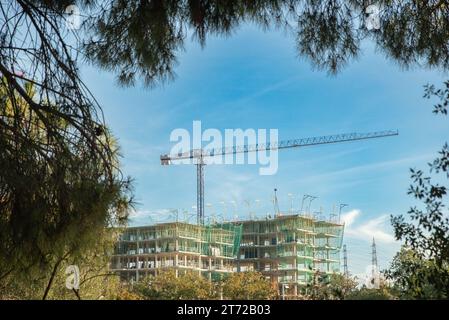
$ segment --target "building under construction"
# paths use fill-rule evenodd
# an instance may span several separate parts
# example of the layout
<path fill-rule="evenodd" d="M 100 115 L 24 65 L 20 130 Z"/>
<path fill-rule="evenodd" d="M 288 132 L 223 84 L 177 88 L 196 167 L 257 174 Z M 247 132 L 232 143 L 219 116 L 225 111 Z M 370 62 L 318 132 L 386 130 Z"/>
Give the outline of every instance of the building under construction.
<path fill-rule="evenodd" d="M 301 289 L 312 283 L 317 273 L 328 275 L 340 271 L 340 251 L 342 242 L 344 225 L 337 222 L 326 221 L 307 215 L 294 214 L 286 215 L 279 214 L 275 217 L 204 226 L 182 222 L 165 223 L 148 226 L 127 228 L 118 242 L 111 263 L 111 269 L 121 275 L 123 279 L 138 281 L 142 276 L 157 275 L 159 270 L 174 269 L 176 274 L 190 270 L 196 271 L 211 280 L 219 279 L 232 272 L 260 271 L 284 297 L 293 297 L 300 293 Z"/>
<path fill-rule="evenodd" d="M 243 227 L 240 251 L 236 263 L 238 272 L 251 271 L 259 271 L 268 278 L 284 297 L 293 297 L 298 295 L 302 289 L 313 282 L 315 277 L 340 272 L 340 251 L 342 243 L 344 225 L 336 222 L 317 219 L 311 216 L 295 214 L 296 215 L 280 215 L 272 219 L 240 221 Z"/>
<path fill-rule="evenodd" d="M 110 268 L 128 281 L 137 281 L 142 277 L 150 275 L 157 275 L 159 270 L 175 269 L 177 275 L 188 270 L 195 271 L 212 280 L 220 279 L 225 274 L 235 271 L 235 259 L 239 250 L 242 226 L 229 223 L 208 226 L 179 222 L 173 222 L 147 226 L 126 228 L 116 245 Z"/>

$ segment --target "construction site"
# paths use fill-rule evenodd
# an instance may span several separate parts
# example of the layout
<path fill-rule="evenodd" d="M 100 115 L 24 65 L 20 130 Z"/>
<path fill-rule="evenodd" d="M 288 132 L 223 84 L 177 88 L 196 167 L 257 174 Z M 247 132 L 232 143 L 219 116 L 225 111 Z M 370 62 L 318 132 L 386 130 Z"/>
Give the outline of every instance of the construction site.
<path fill-rule="evenodd" d="M 340 204 L 338 216 L 333 212 L 327 218 L 321 213 L 311 213 L 310 204 L 316 197 L 304 194 L 300 209 L 294 213 L 292 206 L 288 214 L 278 209 L 277 189 L 274 189 L 274 214 L 259 218 L 252 216 L 246 220 L 223 221 L 217 224 L 212 218 L 205 224 L 204 192 L 205 188 L 204 175 L 205 159 L 222 155 L 255 152 L 312 146 L 387 137 L 398 135 L 398 131 L 381 131 L 362 134 L 354 133 L 289 140 L 275 143 L 236 146 L 238 147 L 205 150 L 197 149 L 184 153 L 160 155 L 161 164 L 165 166 L 181 160 L 191 159 L 196 166 L 197 176 L 197 188 L 196 223 L 192 223 L 187 220 L 180 221 L 177 214 L 175 221 L 128 228 L 124 231 L 116 245 L 115 251 L 112 257 L 110 268 L 125 280 L 132 282 L 149 275 L 157 276 L 160 270 L 174 269 L 177 276 L 181 273 L 191 271 L 197 272 L 211 281 L 219 280 L 234 272 L 258 271 L 265 277 L 284 299 L 293 299 L 308 290 L 318 277 L 327 277 L 332 274 L 340 273 L 340 253 L 343 241 L 344 225 L 340 220 L 341 208 L 347 204 Z M 304 200 L 309 200 L 308 209 L 303 210 Z M 347 274 L 346 255 L 344 273 Z"/>

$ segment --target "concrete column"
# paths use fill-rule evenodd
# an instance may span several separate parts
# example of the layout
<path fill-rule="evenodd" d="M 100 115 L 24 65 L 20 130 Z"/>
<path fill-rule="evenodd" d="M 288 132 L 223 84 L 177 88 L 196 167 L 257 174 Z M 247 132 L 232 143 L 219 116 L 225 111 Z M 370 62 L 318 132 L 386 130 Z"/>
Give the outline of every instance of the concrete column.
<path fill-rule="evenodd" d="M 140 281 L 139 280 L 139 259 L 137 255 L 134 261 L 135 262 L 136 274 L 136 282 Z"/>

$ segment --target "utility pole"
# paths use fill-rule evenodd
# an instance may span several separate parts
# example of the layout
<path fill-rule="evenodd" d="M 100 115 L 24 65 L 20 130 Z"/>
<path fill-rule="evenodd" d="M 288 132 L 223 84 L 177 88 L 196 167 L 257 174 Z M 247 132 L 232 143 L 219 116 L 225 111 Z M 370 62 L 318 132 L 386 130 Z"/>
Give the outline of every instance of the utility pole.
<path fill-rule="evenodd" d="M 293 198 L 294 198 L 292 193 L 288 193 L 288 197 L 290 198 L 290 213 L 293 213 Z"/>
<path fill-rule="evenodd" d="M 332 209 L 332 213 L 329 214 L 329 221 L 333 222 L 337 215 L 335 213 L 335 204 L 333 204 Z"/>
<path fill-rule="evenodd" d="M 252 216 L 251 211 L 251 204 L 250 200 L 244 200 L 243 202 L 248 208 L 248 217 L 251 221 Z"/>
<path fill-rule="evenodd" d="M 347 204 L 340 204 L 339 207 L 338 222 L 339 224 L 340 222 L 342 208 L 346 207 L 349 205 Z"/>
<path fill-rule="evenodd" d="M 344 276 L 347 277 L 349 276 L 347 260 L 347 251 L 346 244 L 344 244 L 343 247 L 343 261 L 344 263 L 343 268 L 344 272 Z"/>
<path fill-rule="evenodd" d="M 302 199 L 300 211 L 300 215 L 301 214 L 303 213 L 304 201 L 310 197 L 310 195 L 304 195 Z"/>
<path fill-rule="evenodd" d="M 314 200 L 318 198 L 319 197 L 313 196 L 309 196 L 310 200 L 309 202 L 308 213 L 311 214 L 311 204 Z"/>
<path fill-rule="evenodd" d="M 256 216 L 257 212 L 260 208 L 260 199 L 256 199 L 255 201 L 256 207 L 254 212 L 253 210 L 253 217 L 252 215 L 251 219 L 256 219 Z"/>
<path fill-rule="evenodd" d="M 273 201 L 274 205 L 275 217 L 280 216 L 280 212 L 279 207 L 277 195 L 277 188 L 275 188 L 274 191 L 274 199 Z"/>

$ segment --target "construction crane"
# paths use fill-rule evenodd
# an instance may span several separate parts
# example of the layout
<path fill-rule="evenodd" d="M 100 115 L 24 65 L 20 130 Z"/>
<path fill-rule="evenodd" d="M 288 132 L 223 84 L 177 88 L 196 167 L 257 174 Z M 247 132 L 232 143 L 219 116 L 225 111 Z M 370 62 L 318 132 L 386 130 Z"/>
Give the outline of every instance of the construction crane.
<path fill-rule="evenodd" d="M 229 154 L 247 153 L 251 152 L 266 151 L 300 147 L 344 142 L 394 136 L 398 135 L 398 130 L 381 131 L 366 133 L 350 133 L 315 137 L 295 139 L 276 142 L 271 142 L 260 144 L 255 144 L 220 148 L 208 149 L 193 149 L 187 152 L 175 154 L 164 154 L 160 156 L 161 165 L 170 165 L 174 161 L 188 159 L 196 159 L 197 175 L 197 224 L 204 224 L 204 169 L 205 163 L 204 159 Z"/>

